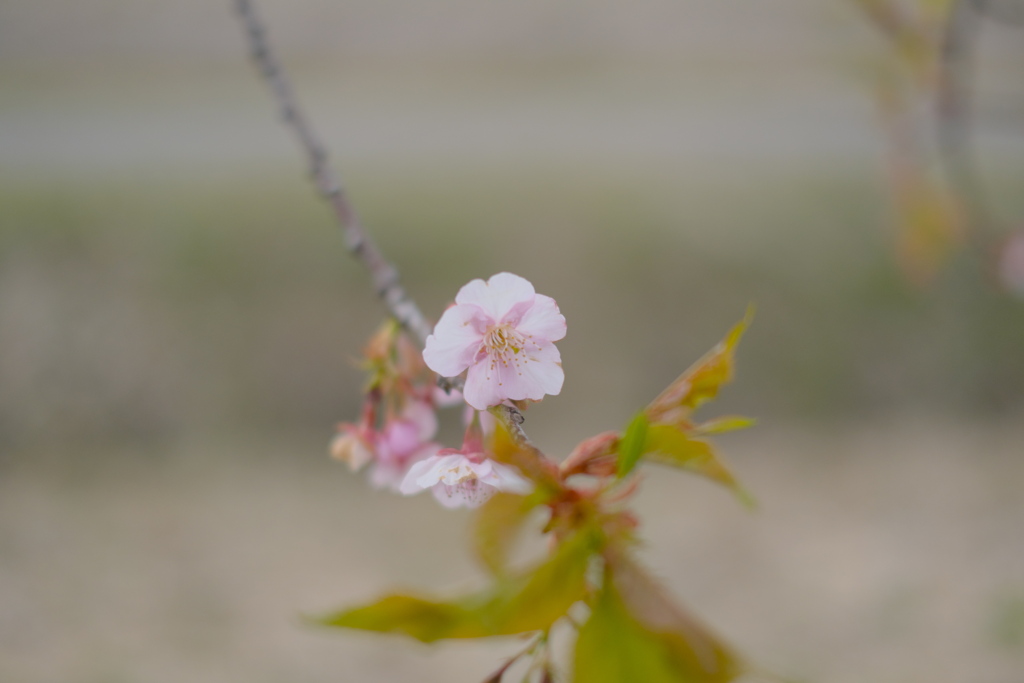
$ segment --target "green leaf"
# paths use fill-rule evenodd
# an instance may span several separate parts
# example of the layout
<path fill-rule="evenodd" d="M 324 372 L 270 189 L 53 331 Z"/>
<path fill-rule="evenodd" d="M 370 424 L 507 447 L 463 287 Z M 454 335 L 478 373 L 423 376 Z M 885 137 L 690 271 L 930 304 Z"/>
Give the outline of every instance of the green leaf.
<path fill-rule="evenodd" d="M 490 589 L 451 601 L 435 601 L 407 595 L 390 595 L 370 605 L 342 611 L 313 621 L 321 625 L 402 634 L 427 642 L 450 638 L 472 638 L 512 634 L 547 629 L 585 595 L 586 585 L 585 576 L 591 557 L 600 550 L 600 538 L 594 531 L 584 530 L 564 540 L 547 560 L 531 570 L 496 582 Z"/>
<path fill-rule="evenodd" d="M 517 580 L 508 582 L 509 589 L 501 590 L 482 612 L 483 621 L 491 621 L 496 634 L 512 634 L 544 629 L 566 614 L 569 608 L 585 596 L 587 588 L 586 575 L 591 559 L 600 548 L 599 535 L 589 530 L 584 530 L 562 541 L 551 558 Z"/>
<path fill-rule="evenodd" d="M 632 419 L 619 443 L 619 454 L 617 464 L 617 475 L 620 479 L 625 476 L 635 467 L 645 450 L 649 423 L 645 413 L 640 412 Z"/>
<path fill-rule="evenodd" d="M 660 424 L 650 426 L 647 433 L 646 459 L 650 461 L 681 468 L 709 478 L 729 488 L 748 506 L 753 505 L 753 498 L 739 483 L 731 472 L 717 455 L 712 445 L 708 442 L 691 438 L 674 426 Z"/>
<path fill-rule="evenodd" d="M 472 610 L 464 605 L 473 599 L 450 603 L 436 602 L 412 596 L 402 595 L 389 595 L 372 604 L 348 610 L 313 620 L 321 625 L 381 632 L 403 633 L 423 642 L 431 642 L 443 638 L 473 637 L 478 635 L 474 629 Z"/>
<path fill-rule="evenodd" d="M 646 683 L 725 683 L 733 680 L 744 672 L 745 666 L 717 637 L 672 603 L 663 589 L 628 559 L 609 555 L 605 569 L 604 583 L 594 603 L 590 617 L 580 630 L 575 653 L 575 680 L 588 683 L 619 683 L 623 681 L 642 681 Z"/>
<path fill-rule="evenodd" d="M 524 524 L 529 515 L 541 502 L 541 496 L 536 493 L 526 497 L 505 493 L 498 493 L 479 509 L 473 527 L 473 543 L 477 556 L 488 570 L 495 576 L 504 576 L 507 572 L 507 564 L 509 549 L 517 539 Z"/>
<path fill-rule="evenodd" d="M 716 435 L 734 431 L 744 430 L 755 426 L 757 422 L 756 419 L 739 416 L 725 416 L 701 423 L 695 426 L 694 433 L 707 436 Z"/>
<path fill-rule="evenodd" d="M 679 422 L 703 404 L 715 398 L 721 387 L 733 379 L 735 362 L 735 348 L 753 317 L 752 306 L 741 321 L 735 325 L 725 338 L 669 385 L 648 407 L 646 411 L 652 422 Z"/>
<path fill-rule="evenodd" d="M 599 594 L 589 618 L 580 630 L 575 651 L 574 680 L 589 683 L 620 683 L 624 681 L 642 681 L 646 683 L 675 683 L 681 679 L 672 663 L 669 651 L 660 640 L 648 632 L 630 616 L 616 589 L 607 585 Z"/>

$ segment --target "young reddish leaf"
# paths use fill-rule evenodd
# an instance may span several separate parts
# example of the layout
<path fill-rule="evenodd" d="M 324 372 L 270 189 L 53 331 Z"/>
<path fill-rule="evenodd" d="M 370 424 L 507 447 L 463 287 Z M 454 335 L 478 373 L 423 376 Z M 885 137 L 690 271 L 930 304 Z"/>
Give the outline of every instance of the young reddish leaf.
<path fill-rule="evenodd" d="M 647 433 L 646 460 L 685 469 L 709 478 L 729 488 L 748 506 L 753 504 L 752 498 L 742 487 L 731 472 L 718 457 L 710 443 L 690 438 L 680 430 L 672 426 L 660 424 L 650 426 Z"/>
<path fill-rule="evenodd" d="M 600 476 L 611 464 L 611 470 L 615 468 L 621 435 L 616 431 L 606 431 L 589 438 L 579 443 L 565 460 L 560 464 L 561 476 L 566 477 L 582 473 Z"/>
<path fill-rule="evenodd" d="M 478 557 L 487 569 L 495 576 L 505 576 L 509 549 L 518 537 L 523 524 L 531 512 L 540 502 L 539 496 L 535 494 L 525 497 L 504 493 L 498 493 L 481 507 L 476 517 L 473 529 L 474 548 Z"/>
<path fill-rule="evenodd" d="M 693 430 L 695 434 L 709 436 L 747 429 L 756 425 L 756 419 L 739 416 L 725 416 L 701 423 L 695 426 Z"/>
<path fill-rule="evenodd" d="M 530 571 L 497 582 L 488 590 L 449 602 L 433 601 L 406 595 L 390 595 L 373 604 L 344 611 L 315 620 L 320 625 L 404 634 L 424 642 L 453 638 L 472 638 L 513 634 L 547 629 L 585 595 L 586 585 L 585 576 L 591 557 L 600 550 L 599 536 L 592 531 L 584 530 L 568 538 L 560 544 L 551 557 Z"/>
<path fill-rule="evenodd" d="M 676 423 L 687 419 L 691 413 L 704 403 L 716 397 L 721 386 L 731 381 L 734 373 L 734 350 L 753 317 L 753 309 L 749 307 L 746 315 L 728 334 L 722 341 L 675 380 L 648 406 L 646 412 L 651 422 L 667 422 Z"/>
<path fill-rule="evenodd" d="M 619 443 L 619 453 L 617 465 L 617 475 L 620 479 L 625 476 L 635 467 L 645 450 L 649 423 L 645 412 L 640 412 L 633 419 L 628 426 Z"/>

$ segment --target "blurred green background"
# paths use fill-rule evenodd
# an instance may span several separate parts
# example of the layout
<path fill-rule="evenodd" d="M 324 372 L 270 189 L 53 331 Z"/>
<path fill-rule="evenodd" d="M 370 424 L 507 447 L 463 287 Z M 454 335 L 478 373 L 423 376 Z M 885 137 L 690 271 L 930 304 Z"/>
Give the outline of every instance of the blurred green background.
<path fill-rule="evenodd" d="M 436 316 L 465 281 L 508 269 L 557 299 L 568 321 L 565 390 L 528 414 L 531 437 L 558 458 L 584 437 L 621 425 L 755 304 L 756 322 L 741 346 L 739 379 L 707 413 L 740 412 L 761 418 L 759 428 L 721 443 L 763 510 L 750 516 L 712 486 L 677 476 L 651 476 L 641 497 L 650 561 L 687 603 L 756 660 L 787 674 L 832 681 L 1005 681 L 1024 668 L 1024 305 L 994 288 L 980 253 L 964 248 L 928 290 L 910 286 L 898 268 L 871 75 L 886 48 L 851 3 L 811 1 L 467 2 L 268 0 L 259 4 L 314 124 L 323 132 L 356 206 L 428 315 Z M 361 266 L 350 259 L 328 209 L 314 196 L 298 151 L 250 63 L 228 1 L 16 0 L 0 5 L 0 678 L 6 681 L 168 681 L 479 680 L 514 643 L 454 644 L 428 650 L 398 641 L 309 630 L 296 615 L 365 599 L 396 584 L 453 589 L 477 577 L 460 534 L 468 517 L 374 491 L 325 455 L 335 422 L 356 417 L 362 378 L 352 362 L 383 315 Z M 994 24 L 985 29 L 977 63 L 975 147 L 994 211 L 1008 226 L 1024 215 L 1024 34 Z"/>

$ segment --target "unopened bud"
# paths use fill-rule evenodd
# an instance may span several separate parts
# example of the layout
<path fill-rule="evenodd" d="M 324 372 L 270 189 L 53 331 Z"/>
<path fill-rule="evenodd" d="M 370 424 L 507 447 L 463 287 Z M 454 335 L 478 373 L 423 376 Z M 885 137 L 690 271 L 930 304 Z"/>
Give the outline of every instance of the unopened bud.
<path fill-rule="evenodd" d="M 373 459 L 373 454 L 369 447 L 353 432 L 343 428 L 333 439 L 330 445 L 330 454 L 332 458 L 347 463 L 352 471 L 357 471 Z"/>

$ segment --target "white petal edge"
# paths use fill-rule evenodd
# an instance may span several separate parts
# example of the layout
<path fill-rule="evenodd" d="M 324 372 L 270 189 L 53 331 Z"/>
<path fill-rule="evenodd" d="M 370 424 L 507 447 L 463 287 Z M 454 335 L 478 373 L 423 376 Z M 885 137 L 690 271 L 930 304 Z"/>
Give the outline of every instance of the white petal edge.
<path fill-rule="evenodd" d="M 476 279 L 461 288 L 455 299 L 457 304 L 475 304 L 485 311 L 492 319 L 492 323 L 500 320 L 515 304 L 532 300 L 536 296 L 536 292 L 532 284 L 526 279 L 508 272 L 502 272 L 491 277 L 486 283 L 480 279 Z"/>
<path fill-rule="evenodd" d="M 423 354 L 424 361 L 431 370 L 445 377 L 453 377 L 467 369 L 471 364 L 483 338 L 482 331 L 477 329 L 484 312 L 477 305 L 455 305 L 445 311 L 435 327 L 434 333 L 427 338 Z"/>
<path fill-rule="evenodd" d="M 419 483 L 420 480 L 426 478 L 429 473 L 438 467 L 438 461 L 443 460 L 445 456 L 440 456 L 436 455 L 414 463 L 408 470 L 404 478 L 399 486 L 399 492 L 406 495 L 414 495 L 430 487 L 432 483 L 425 486 Z M 439 475 L 434 475 L 433 484 L 438 480 Z"/>
<path fill-rule="evenodd" d="M 522 495 L 526 495 L 532 492 L 534 486 L 530 481 L 526 479 L 514 468 L 500 463 L 493 463 L 493 477 L 486 481 L 499 490 L 510 493 Z"/>
<path fill-rule="evenodd" d="M 536 340 L 557 341 L 565 337 L 567 328 L 566 321 L 554 299 L 547 296 L 538 294 L 533 306 L 525 312 L 516 327 L 517 331 L 524 335 L 531 336 Z"/>

